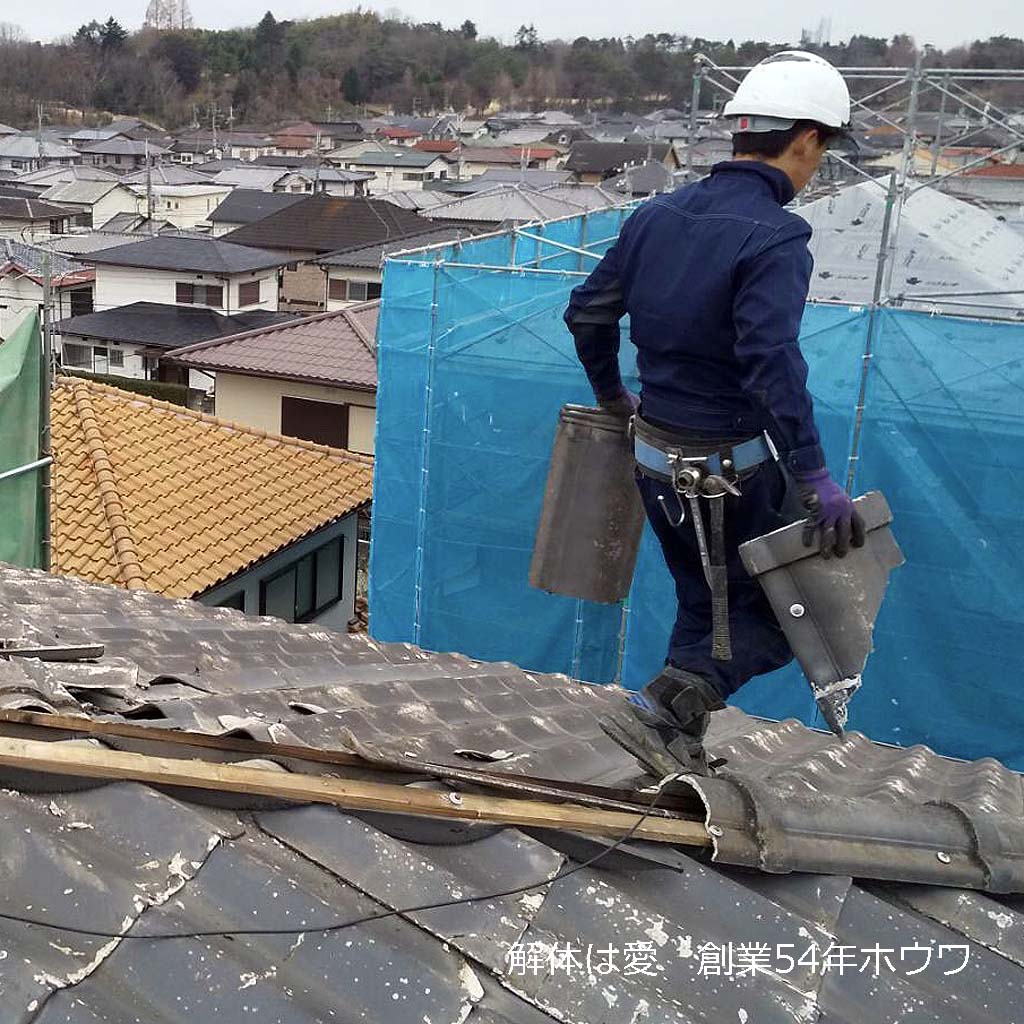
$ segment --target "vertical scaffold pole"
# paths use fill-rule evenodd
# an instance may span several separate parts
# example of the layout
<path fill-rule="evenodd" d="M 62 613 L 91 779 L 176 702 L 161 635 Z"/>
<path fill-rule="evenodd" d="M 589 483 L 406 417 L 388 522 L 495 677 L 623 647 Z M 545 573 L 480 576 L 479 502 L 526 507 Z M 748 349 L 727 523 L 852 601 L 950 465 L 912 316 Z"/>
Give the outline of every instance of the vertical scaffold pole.
<path fill-rule="evenodd" d="M 697 123 L 701 93 L 703 73 L 703 64 L 699 61 L 695 63 L 693 74 L 691 99 L 686 157 L 687 182 L 692 182 L 693 178 L 694 155 L 697 133 Z"/>
<path fill-rule="evenodd" d="M 897 174 L 895 169 L 890 175 L 876 267 L 872 301 L 869 310 L 864 352 L 862 358 L 861 375 L 845 488 L 852 495 L 857 466 L 866 402 L 866 394 L 880 305 L 882 301 L 882 291 L 887 262 L 889 258 L 889 244 L 894 210 L 898 193 Z"/>

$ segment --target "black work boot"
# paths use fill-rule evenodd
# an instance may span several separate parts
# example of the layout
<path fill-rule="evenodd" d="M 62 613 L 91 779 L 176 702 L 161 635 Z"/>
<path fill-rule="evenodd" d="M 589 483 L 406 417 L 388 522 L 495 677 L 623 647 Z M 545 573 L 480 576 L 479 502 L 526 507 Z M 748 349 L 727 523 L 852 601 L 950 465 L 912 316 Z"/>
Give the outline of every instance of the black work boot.
<path fill-rule="evenodd" d="M 630 701 L 628 710 L 607 717 L 599 723 L 606 734 L 640 761 L 647 770 L 659 778 L 674 772 L 706 776 L 723 761 L 708 763 L 703 744 L 711 712 L 726 707 L 720 696 L 706 679 L 670 665 L 642 691 L 646 707 Z"/>

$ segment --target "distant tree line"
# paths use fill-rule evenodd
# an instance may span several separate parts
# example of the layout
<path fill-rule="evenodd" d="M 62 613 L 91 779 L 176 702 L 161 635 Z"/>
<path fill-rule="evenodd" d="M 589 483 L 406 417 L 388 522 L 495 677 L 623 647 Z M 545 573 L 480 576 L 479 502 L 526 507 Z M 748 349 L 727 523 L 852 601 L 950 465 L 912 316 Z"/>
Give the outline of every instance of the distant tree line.
<path fill-rule="evenodd" d="M 274 123 L 285 119 L 351 115 L 369 107 L 421 113 L 450 108 L 480 112 L 500 105 L 540 109 L 554 105 L 579 111 L 688 107 L 695 53 L 703 52 L 720 64 L 748 65 L 787 45 L 762 41 L 718 41 L 667 33 L 635 37 L 544 41 L 532 25 L 522 25 L 511 45 L 480 35 L 471 20 L 454 29 L 358 11 L 304 21 L 279 21 L 269 12 L 251 29 L 126 32 L 115 19 L 82 25 L 72 36 L 50 45 L 27 40 L 15 27 L 0 25 L 0 120 L 21 124 L 33 122 L 38 103 L 50 112 L 81 111 L 88 118 L 101 112 L 147 116 L 173 128 L 188 124 L 198 111 L 232 109 L 235 123 Z M 915 42 L 906 34 L 887 39 L 855 34 L 848 42 L 815 48 L 835 63 L 861 66 L 908 65 L 914 61 Z M 945 51 L 929 50 L 924 63 L 951 66 L 1024 68 L 1024 40 L 1002 36 Z M 982 91 L 994 102 L 1016 108 L 1024 107 L 1024 90 L 1016 83 L 988 83 Z M 920 100 L 924 110 L 938 107 L 939 95 L 926 89 Z"/>

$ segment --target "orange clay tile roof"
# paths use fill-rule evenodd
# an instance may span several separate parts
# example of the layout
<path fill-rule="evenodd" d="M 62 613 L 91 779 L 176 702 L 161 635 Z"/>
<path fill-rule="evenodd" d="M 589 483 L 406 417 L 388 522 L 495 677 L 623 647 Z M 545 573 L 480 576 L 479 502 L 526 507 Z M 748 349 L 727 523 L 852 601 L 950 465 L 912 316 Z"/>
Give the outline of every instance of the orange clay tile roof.
<path fill-rule="evenodd" d="M 280 437 L 106 385 L 74 378 L 60 378 L 52 394 L 53 569 L 90 580 L 155 591 L 171 597 L 192 597 L 370 501 L 372 489 L 372 458 L 302 440 Z"/>

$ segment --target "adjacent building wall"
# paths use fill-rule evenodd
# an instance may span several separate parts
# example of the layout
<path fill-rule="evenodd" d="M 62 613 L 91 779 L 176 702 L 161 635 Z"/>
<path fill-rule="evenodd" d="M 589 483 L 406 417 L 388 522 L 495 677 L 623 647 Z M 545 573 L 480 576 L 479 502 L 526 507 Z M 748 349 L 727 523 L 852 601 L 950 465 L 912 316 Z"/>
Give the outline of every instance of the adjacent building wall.
<path fill-rule="evenodd" d="M 266 559 L 247 571 L 197 596 L 198 601 L 209 606 L 218 606 L 242 592 L 244 596 L 244 613 L 259 616 L 261 582 L 273 576 L 314 549 L 339 536 L 343 539 L 344 550 L 342 592 L 341 599 L 311 621 L 345 633 L 349 619 L 353 618 L 356 580 L 357 528 L 357 513 L 353 512 L 304 539 L 300 540 Z"/>
<path fill-rule="evenodd" d="M 176 305 L 176 283 L 181 282 L 224 286 L 224 307 L 211 307 L 222 313 L 232 313 L 244 310 L 264 309 L 274 311 L 278 309 L 277 273 L 273 268 L 254 271 L 225 278 L 210 274 L 197 274 L 187 271 L 167 271 L 138 268 L 100 265 L 96 267 L 95 308 L 100 311 L 140 301 Z M 240 307 L 238 299 L 239 285 L 254 280 L 261 280 L 260 303 Z"/>
<path fill-rule="evenodd" d="M 348 450 L 364 454 L 373 454 L 375 422 L 375 395 L 371 393 L 327 386 L 221 372 L 217 372 L 215 387 L 215 413 L 218 417 L 277 434 L 281 433 L 281 397 L 294 397 L 348 406 Z"/>

